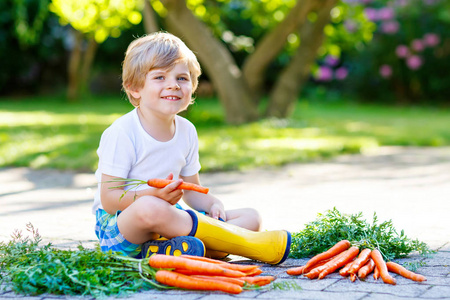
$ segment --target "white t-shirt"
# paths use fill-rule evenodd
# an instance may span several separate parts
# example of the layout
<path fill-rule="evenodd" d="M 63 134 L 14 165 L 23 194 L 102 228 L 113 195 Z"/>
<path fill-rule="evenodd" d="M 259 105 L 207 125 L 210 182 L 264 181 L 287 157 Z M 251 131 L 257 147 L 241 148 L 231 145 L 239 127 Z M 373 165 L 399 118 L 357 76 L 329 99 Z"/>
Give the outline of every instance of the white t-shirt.
<path fill-rule="evenodd" d="M 92 209 L 94 215 L 97 208 L 102 208 L 100 196 L 100 185 L 102 174 L 123 178 L 147 180 L 151 178 L 165 178 L 172 172 L 175 180 L 182 176 L 189 176 L 197 174 L 201 168 L 198 153 L 198 137 L 194 125 L 186 119 L 177 115 L 175 119 L 175 133 L 172 139 L 166 142 L 157 141 L 145 131 L 141 125 L 136 108 L 118 119 L 103 132 L 97 152 L 99 159 L 99 164 L 95 175 L 99 184 Z M 138 189 L 150 188 L 148 186 L 142 185 Z"/>

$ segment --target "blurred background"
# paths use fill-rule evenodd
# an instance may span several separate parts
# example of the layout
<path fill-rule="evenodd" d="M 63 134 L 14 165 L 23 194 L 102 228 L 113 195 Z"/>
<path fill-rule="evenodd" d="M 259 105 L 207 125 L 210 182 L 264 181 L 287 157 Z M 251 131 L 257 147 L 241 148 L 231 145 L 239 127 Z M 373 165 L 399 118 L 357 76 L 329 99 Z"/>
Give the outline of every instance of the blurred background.
<path fill-rule="evenodd" d="M 96 151 L 101 134 L 116 118 L 132 109 L 121 89 L 121 66 L 127 46 L 134 38 L 159 30 L 169 31 L 182 38 L 198 57 L 203 70 L 195 102 L 183 115 L 197 126 L 200 142 L 200 155 L 204 171 L 237 170 L 322 159 L 346 153 L 363 153 L 388 145 L 437 147 L 450 145 L 450 59 L 450 2 L 441 0 L 165 0 L 4 0 L 0 2 L 0 167 L 20 166 L 94 171 L 97 163 Z"/>

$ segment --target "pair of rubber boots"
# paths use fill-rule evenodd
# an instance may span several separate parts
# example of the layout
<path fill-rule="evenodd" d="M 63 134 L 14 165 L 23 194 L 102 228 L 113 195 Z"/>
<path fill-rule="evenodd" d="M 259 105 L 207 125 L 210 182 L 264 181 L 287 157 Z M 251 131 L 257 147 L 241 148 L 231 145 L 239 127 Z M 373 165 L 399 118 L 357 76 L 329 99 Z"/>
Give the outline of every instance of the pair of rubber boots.
<path fill-rule="evenodd" d="M 193 221 L 193 226 L 189 236 L 182 236 L 171 239 L 164 242 L 150 241 L 144 244 L 142 250 L 143 256 L 147 257 L 153 253 L 161 253 L 171 255 L 176 255 L 187 254 L 201 256 L 205 256 L 206 249 L 218 252 L 242 256 L 248 258 L 271 264 L 278 264 L 283 262 L 289 254 L 291 242 L 291 236 L 289 232 L 285 230 L 257 232 L 249 230 L 221 221 L 209 217 L 191 210 L 187 210 Z"/>

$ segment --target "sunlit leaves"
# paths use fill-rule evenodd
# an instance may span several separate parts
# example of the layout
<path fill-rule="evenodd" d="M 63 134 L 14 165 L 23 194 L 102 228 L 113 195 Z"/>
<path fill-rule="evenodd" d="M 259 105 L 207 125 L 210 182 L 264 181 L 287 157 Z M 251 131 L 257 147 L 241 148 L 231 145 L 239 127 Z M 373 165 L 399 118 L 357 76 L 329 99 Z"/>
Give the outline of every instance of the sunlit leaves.
<path fill-rule="evenodd" d="M 120 36 L 121 30 L 135 24 L 139 24 L 142 19 L 141 11 L 143 4 L 143 0 L 130 1 L 108 0 L 52 0 L 49 7 L 51 11 L 58 15 L 62 24 L 69 24 L 75 29 L 85 34 L 93 36 L 98 43 L 101 43 L 110 36 L 115 37 Z"/>

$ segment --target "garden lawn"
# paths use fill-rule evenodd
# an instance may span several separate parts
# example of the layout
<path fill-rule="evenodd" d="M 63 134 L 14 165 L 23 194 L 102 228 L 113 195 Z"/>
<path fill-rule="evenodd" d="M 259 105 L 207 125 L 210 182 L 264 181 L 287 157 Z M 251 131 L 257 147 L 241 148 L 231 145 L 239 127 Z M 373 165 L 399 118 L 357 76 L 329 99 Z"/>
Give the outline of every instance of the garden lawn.
<path fill-rule="evenodd" d="M 359 153 L 384 145 L 442 146 L 450 144 L 450 110 L 412 107 L 408 108 L 360 105 L 343 102 L 322 103 L 300 100 L 293 117 L 286 120 L 270 119 L 239 126 L 226 125 L 219 102 L 211 99 L 197 99 L 195 104 L 191 106 L 185 116 L 196 125 L 199 137 L 200 157 L 203 172 L 222 170 L 246 169 L 263 166 L 277 166 L 293 162 L 303 162 L 331 157 L 345 153 Z M 115 119 L 134 108 L 122 97 L 101 97 L 85 100 L 81 103 L 67 103 L 55 97 L 49 98 L 38 97 L 18 100 L 10 99 L 0 99 L 0 167 L 17 166 L 28 166 L 34 168 L 53 168 L 92 171 L 96 169 L 97 159 L 96 150 L 102 133 Z"/>

